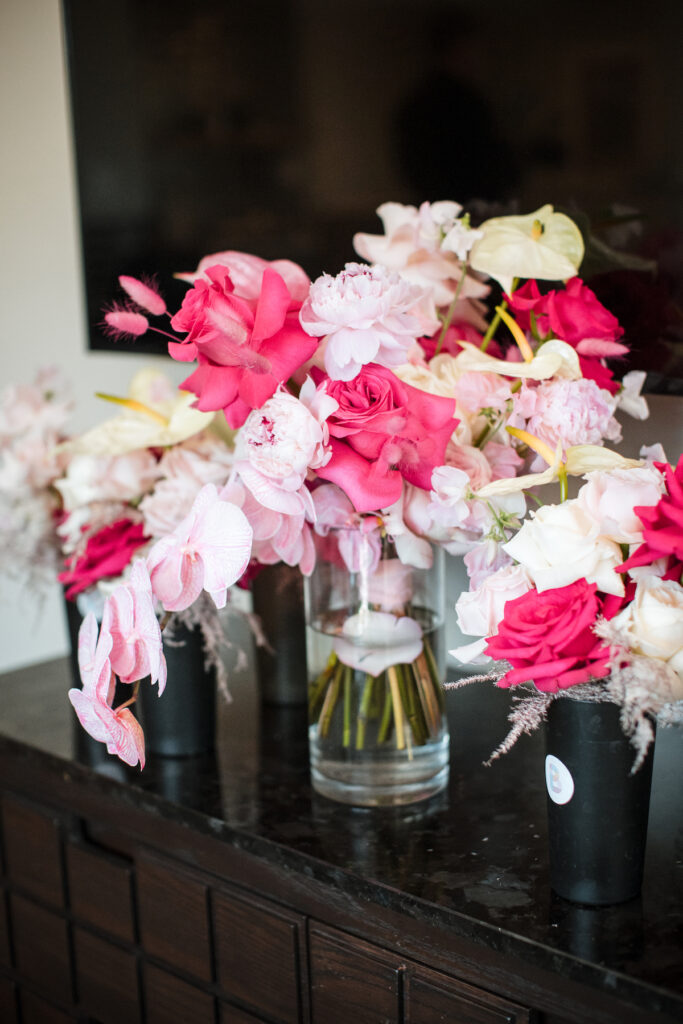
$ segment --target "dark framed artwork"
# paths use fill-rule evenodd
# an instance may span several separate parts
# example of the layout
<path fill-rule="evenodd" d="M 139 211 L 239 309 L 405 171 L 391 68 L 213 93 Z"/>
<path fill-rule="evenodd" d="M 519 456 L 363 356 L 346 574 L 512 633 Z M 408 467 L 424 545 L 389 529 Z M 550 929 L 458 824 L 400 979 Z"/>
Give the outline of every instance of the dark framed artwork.
<path fill-rule="evenodd" d="M 645 233 L 626 241 L 646 254 L 665 243 L 663 267 L 670 274 L 683 223 L 679 166 L 683 153 L 679 116 L 683 70 L 673 42 L 683 23 L 683 4 L 654 0 L 662 15 L 643 20 L 615 0 L 598 6 L 581 0 L 556 18 L 540 0 L 518 5 L 468 0 L 355 0 L 323 5 L 319 0 L 144 0 L 62 0 L 70 85 L 90 348 L 163 352 L 163 340 L 112 341 L 101 331 L 103 308 L 116 296 L 118 274 L 157 275 L 170 308 L 177 308 L 186 288 L 172 274 L 193 269 L 203 255 L 229 249 L 298 261 L 311 276 L 337 272 L 355 256 L 351 240 L 356 231 L 380 231 L 376 208 L 385 201 L 419 204 L 422 200 L 455 199 L 477 214 L 531 210 L 549 201 L 600 222 L 607 210 L 636 210 L 644 215 Z M 653 322 L 646 309 L 633 333 L 669 337 L 671 325 Z M 652 369 L 672 369 L 660 350 Z M 680 280 L 670 288 L 673 304 L 680 300 Z"/>

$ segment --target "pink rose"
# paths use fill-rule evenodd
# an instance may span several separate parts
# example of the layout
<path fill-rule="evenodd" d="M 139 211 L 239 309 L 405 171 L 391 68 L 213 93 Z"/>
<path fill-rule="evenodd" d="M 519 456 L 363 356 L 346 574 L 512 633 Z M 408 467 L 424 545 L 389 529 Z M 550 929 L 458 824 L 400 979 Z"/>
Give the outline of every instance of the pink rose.
<path fill-rule="evenodd" d="M 643 525 L 643 543 L 618 570 L 629 570 L 634 567 L 651 564 L 664 556 L 671 562 L 666 577 L 680 579 L 683 569 L 683 455 L 680 455 L 676 469 L 666 463 L 655 463 L 656 468 L 665 475 L 665 492 L 655 505 L 637 506 L 634 510 Z"/>
<path fill-rule="evenodd" d="M 299 323 L 298 314 L 300 304 L 293 299 L 283 278 L 270 266 L 263 272 L 260 290 L 256 298 L 247 298 L 237 295 L 228 269 L 224 265 L 206 269 L 204 278 L 198 278 L 186 295 L 180 310 L 171 320 L 173 329 L 188 333 L 183 343 L 169 342 L 169 352 L 173 358 L 183 361 L 199 360 L 199 368 L 180 386 L 198 396 L 197 407 L 203 411 L 223 410 L 229 425 L 239 427 L 252 409 L 258 408 L 311 357 L 317 346 L 317 341 L 304 332 Z"/>
<path fill-rule="evenodd" d="M 565 289 L 551 291 L 541 296 L 536 281 L 530 280 L 510 296 L 505 296 L 523 329 L 529 329 L 531 312 L 535 314 L 537 324 L 541 337 L 551 333 L 553 337 L 563 340 L 574 346 L 581 355 L 599 357 L 622 355 L 629 351 L 626 346 L 615 341 L 624 333 L 616 318 L 601 304 L 592 290 L 586 286 L 580 278 L 574 277 L 567 282 Z"/>
<path fill-rule="evenodd" d="M 84 552 L 80 557 L 74 556 L 66 561 L 66 568 L 58 577 L 59 581 L 69 585 L 65 595 L 70 600 L 103 578 L 118 577 L 128 565 L 135 551 L 149 540 L 144 534 L 143 524 L 124 518 L 104 527 L 89 538 Z"/>
<path fill-rule="evenodd" d="M 635 510 L 635 506 L 653 506 L 658 503 L 664 487 L 664 478 L 653 465 L 629 469 L 616 469 L 608 472 L 598 471 L 588 474 L 587 483 L 582 486 L 577 496 L 578 505 L 599 527 L 600 534 L 619 544 L 639 544 L 643 538 L 643 524 Z"/>
<path fill-rule="evenodd" d="M 372 364 L 364 367 L 352 382 L 327 381 L 327 394 L 338 402 L 338 408 L 327 420 L 333 457 L 317 471 L 318 476 L 338 484 L 351 499 L 357 511 L 375 511 L 393 504 L 400 497 L 403 479 L 425 490 L 430 490 L 432 470 L 444 462 L 446 445 L 458 422 L 454 418 L 455 403 L 452 399 L 428 394 L 404 383 L 384 367 Z"/>
<path fill-rule="evenodd" d="M 486 653 L 495 660 L 507 660 L 513 667 L 497 683 L 503 688 L 530 681 L 541 691 L 554 693 L 571 686 L 607 676 L 610 670 L 610 649 L 593 633 L 593 626 L 603 612 L 595 584 L 588 584 L 585 579 L 580 579 L 568 586 L 540 593 L 534 589 L 505 604 L 503 618 L 498 627 L 498 633 L 487 641 Z"/>
<path fill-rule="evenodd" d="M 462 408 L 466 412 L 472 414 L 478 414 L 482 408 L 490 407 L 500 412 L 505 411 L 507 402 L 511 397 L 511 380 L 499 376 L 495 373 L 468 371 L 460 376 L 455 383 L 455 395 L 458 408 Z"/>

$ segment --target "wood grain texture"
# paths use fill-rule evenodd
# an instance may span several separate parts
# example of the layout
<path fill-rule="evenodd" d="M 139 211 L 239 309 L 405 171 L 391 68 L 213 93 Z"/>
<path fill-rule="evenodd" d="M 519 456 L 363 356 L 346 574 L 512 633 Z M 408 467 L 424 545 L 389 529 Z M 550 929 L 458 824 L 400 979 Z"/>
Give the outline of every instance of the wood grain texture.
<path fill-rule="evenodd" d="M 404 1024 L 529 1024 L 529 1011 L 525 1008 L 479 989 L 425 968 L 412 966 L 407 970 L 405 981 L 405 1003 Z"/>
<path fill-rule="evenodd" d="M 204 1024 L 214 1024 L 215 1018 L 214 1000 L 213 996 L 192 985 L 153 965 L 146 963 L 144 971 L 144 990 L 145 1018 L 146 1024 Z"/>
<path fill-rule="evenodd" d="M 312 1020 L 314 1024 L 399 1024 L 400 1018 L 402 962 L 399 958 L 368 944 L 316 926 L 309 931 Z"/>
<path fill-rule="evenodd" d="M 60 845 L 57 819 L 26 803 L 5 796 L 2 803 L 3 831 L 7 873 L 12 883 L 45 902 L 60 907 L 64 905 Z"/>
<path fill-rule="evenodd" d="M 39 990 L 49 994 L 59 1003 L 70 1004 L 72 1000 L 71 968 L 68 942 L 67 925 L 62 917 L 37 905 L 17 894 L 12 894 L 10 901 L 10 911 L 17 971 L 20 977 L 34 983 Z"/>
<path fill-rule="evenodd" d="M 69 843 L 67 847 L 67 871 L 70 906 L 73 914 L 82 921 L 95 926 L 117 938 L 130 943 L 135 942 L 135 928 L 133 912 L 131 883 L 133 867 L 122 860 L 95 849 Z"/>
<path fill-rule="evenodd" d="M 76 983 L 79 1005 L 101 1024 L 139 1024 L 141 1018 L 136 961 L 134 955 L 80 928 L 74 928 L 74 950 L 76 966 Z"/>

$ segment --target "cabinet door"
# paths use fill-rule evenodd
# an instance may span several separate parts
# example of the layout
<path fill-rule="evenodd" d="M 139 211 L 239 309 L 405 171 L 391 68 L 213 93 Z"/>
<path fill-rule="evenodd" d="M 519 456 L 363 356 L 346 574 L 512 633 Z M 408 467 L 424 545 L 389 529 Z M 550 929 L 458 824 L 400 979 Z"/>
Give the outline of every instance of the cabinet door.
<path fill-rule="evenodd" d="M 379 948 L 316 924 L 309 929 L 309 944 L 312 1020 L 313 1024 L 398 1024 L 399 1020 L 402 964 L 397 957 Z"/>
<path fill-rule="evenodd" d="M 529 1010 L 475 987 L 417 965 L 411 965 L 406 972 L 405 983 L 405 1024 L 529 1024 Z"/>

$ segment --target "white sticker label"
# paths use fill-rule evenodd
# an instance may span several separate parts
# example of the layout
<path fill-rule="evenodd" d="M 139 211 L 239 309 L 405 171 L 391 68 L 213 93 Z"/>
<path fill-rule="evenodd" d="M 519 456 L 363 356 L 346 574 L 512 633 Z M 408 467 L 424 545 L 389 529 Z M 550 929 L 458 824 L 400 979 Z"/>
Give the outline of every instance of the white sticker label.
<path fill-rule="evenodd" d="M 570 772 L 563 762 L 553 755 L 547 755 L 545 761 L 545 771 L 547 791 L 551 799 L 557 804 L 565 804 L 570 801 L 574 793 L 574 782 Z"/>

